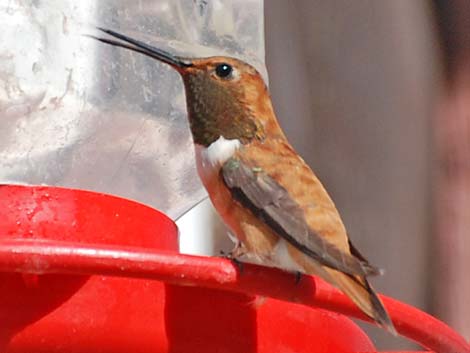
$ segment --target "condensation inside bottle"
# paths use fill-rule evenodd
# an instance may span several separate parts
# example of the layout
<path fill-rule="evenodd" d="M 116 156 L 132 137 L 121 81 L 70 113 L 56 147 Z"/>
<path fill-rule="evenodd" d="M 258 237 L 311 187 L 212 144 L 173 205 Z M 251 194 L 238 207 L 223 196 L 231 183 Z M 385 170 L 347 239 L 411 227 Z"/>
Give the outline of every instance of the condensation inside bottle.
<path fill-rule="evenodd" d="M 45 2 L 11 0 L 0 3 L 0 83 L 0 183 L 40 184 L 77 188 L 109 193 L 135 200 L 156 208 L 175 219 L 207 196 L 195 171 L 193 148 L 187 122 L 183 86 L 178 74 L 168 67 L 142 55 L 106 45 L 83 35 L 100 35 L 95 26 L 110 28 L 179 55 L 199 57 L 223 54 L 240 58 L 253 64 L 264 74 L 263 0 L 217 0 L 209 1 L 195 0 L 137 1 L 53 0 Z"/>

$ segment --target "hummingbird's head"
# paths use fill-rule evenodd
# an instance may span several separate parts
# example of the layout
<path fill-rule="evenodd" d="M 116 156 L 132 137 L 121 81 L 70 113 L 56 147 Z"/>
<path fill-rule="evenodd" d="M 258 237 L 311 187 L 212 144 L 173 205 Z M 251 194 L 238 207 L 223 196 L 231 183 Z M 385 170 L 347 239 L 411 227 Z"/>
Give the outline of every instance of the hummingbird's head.
<path fill-rule="evenodd" d="M 266 86 L 260 74 L 250 65 L 237 59 L 225 57 L 211 57 L 202 59 L 189 59 L 192 65 L 180 71 L 185 86 L 187 107 L 190 125 L 195 143 L 207 146 L 222 136 L 226 139 L 236 139 L 246 143 L 256 138 L 264 138 L 264 126 L 258 117 L 261 107 L 266 104 L 270 105 L 270 101 Z"/>
<path fill-rule="evenodd" d="M 250 65 L 238 59 L 220 56 L 205 58 L 182 58 L 110 30 L 100 28 L 98 29 L 120 40 L 92 37 L 103 42 L 141 53 L 169 65 L 179 72 L 184 82 L 189 120 L 194 142 L 204 146 L 208 146 L 222 136 L 226 139 L 239 139 L 243 144 L 255 139 L 264 139 L 267 123 L 274 123 L 277 127 L 277 122 L 270 122 L 269 118 L 273 116 L 270 98 L 264 81 L 258 71 Z"/>

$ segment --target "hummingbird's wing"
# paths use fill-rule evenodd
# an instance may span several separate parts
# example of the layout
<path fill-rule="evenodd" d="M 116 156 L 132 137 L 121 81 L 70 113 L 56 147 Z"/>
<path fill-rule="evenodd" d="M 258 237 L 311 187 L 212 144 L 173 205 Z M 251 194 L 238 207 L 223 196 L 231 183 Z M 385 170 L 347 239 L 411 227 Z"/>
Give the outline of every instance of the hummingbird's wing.
<path fill-rule="evenodd" d="M 367 276 L 380 274 L 379 270 L 363 260 L 341 250 L 318 234 L 308 226 L 302 209 L 289 194 L 287 190 L 263 170 L 249 165 L 237 157 L 233 157 L 225 163 L 221 169 L 222 178 L 229 189 L 233 197 L 245 207 L 249 209 L 261 220 L 277 234 L 307 256 L 332 269 L 351 275 Z"/>

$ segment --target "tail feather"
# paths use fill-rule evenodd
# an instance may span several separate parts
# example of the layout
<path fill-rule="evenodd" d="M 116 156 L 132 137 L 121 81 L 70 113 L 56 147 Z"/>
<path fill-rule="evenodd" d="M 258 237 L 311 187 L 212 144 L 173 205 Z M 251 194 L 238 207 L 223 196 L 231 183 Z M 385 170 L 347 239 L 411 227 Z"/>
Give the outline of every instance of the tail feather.
<path fill-rule="evenodd" d="M 355 276 L 341 272 L 325 266 L 317 262 L 301 253 L 296 249 L 291 247 L 289 252 L 305 273 L 319 276 L 345 293 L 362 311 L 379 325 L 395 336 L 397 333 L 391 320 L 383 304 L 372 287 L 369 283 L 366 277 L 360 276 Z M 361 255 L 357 256 L 354 252 L 358 253 L 355 249 L 351 252 L 365 264 L 369 264 Z"/>
<path fill-rule="evenodd" d="M 382 327 L 394 335 L 398 335 L 391 320 L 382 302 L 379 298 L 374 290 L 369 283 L 366 278 L 355 277 L 330 269 L 324 268 L 328 275 L 326 279 L 343 291 L 363 312 L 378 323 Z"/>
<path fill-rule="evenodd" d="M 382 302 L 374 290 L 365 277 L 352 276 L 321 265 L 312 261 L 304 261 L 303 266 L 307 273 L 318 275 L 342 291 L 368 316 L 393 335 L 397 335 L 395 328 Z"/>

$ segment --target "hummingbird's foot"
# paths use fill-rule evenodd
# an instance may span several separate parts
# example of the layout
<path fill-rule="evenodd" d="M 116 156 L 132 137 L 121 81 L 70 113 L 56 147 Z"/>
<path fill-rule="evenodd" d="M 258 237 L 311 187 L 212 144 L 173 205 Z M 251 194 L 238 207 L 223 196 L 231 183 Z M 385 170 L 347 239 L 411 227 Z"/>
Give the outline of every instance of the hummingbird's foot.
<path fill-rule="evenodd" d="M 303 274 L 302 272 L 298 271 L 295 274 L 295 285 L 298 285 L 300 282 L 302 278 Z"/>
<path fill-rule="evenodd" d="M 228 253 L 226 253 L 222 250 L 220 250 L 220 256 L 227 259 L 231 260 L 238 268 L 240 272 L 243 272 L 243 264 L 238 258 L 244 254 L 242 254 L 240 255 L 236 250 L 240 247 L 236 246 L 234 250 L 233 250 Z"/>
<path fill-rule="evenodd" d="M 219 253 L 219 257 L 231 260 L 233 259 L 232 253 L 230 252 L 225 252 L 224 250 L 220 250 Z"/>
<path fill-rule="evenodd" d="M 244 263 L 239 260 L 235 258 L 231 258 L 231 260 L 237 267 L 240 273 L 243 273 L 244 269 Z"/>
<path fill-rule="evenodd" d="M 244 256 L 246 253 L 245 249 L 242 243 L 243 242 L 237 241 L 234 247 L 230 253 L 233 258 L 237 259 Z"/>
<path fill-rule="evenodd" d="M 222 250 L 220 250 L 220 255 L 223 257 L 230 259 L 239 259 L 239 258 L 244 256 L 246 253 L 244 249 L 243 244 L 239 241 L 238 241 L 230 252 L 226 253 Z"/>

